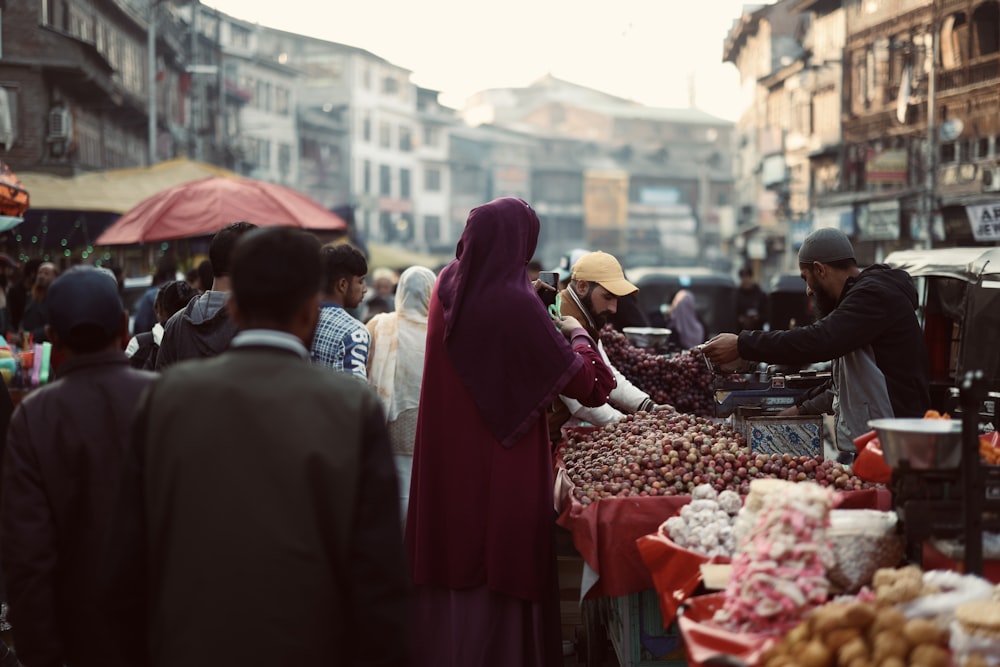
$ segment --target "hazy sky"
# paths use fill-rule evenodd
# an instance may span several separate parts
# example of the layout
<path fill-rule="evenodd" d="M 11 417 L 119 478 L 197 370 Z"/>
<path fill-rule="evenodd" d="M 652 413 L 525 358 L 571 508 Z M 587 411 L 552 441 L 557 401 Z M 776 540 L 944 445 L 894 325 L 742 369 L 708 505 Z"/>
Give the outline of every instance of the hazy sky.
<path fill-rule="evenodd" d="M 461 0 L 361 0 L 320 3 L 314 0 L 204 0 L 207 4 L 243 20 L 363 48 L 413 72 L 412 80 L 419 85 L 442 91 L 442 102 L 458 108 L 474 92 L 488 88 L 525 86 L 545 73 L 656 107 L 689 107 L 690 75 L 694 74 L 696 107 L 730 121 L 738 116 L 739 83 L 735 67 L 721 62 L 723 42 L 734 20 L 740 17 L 745 0 Z"/>

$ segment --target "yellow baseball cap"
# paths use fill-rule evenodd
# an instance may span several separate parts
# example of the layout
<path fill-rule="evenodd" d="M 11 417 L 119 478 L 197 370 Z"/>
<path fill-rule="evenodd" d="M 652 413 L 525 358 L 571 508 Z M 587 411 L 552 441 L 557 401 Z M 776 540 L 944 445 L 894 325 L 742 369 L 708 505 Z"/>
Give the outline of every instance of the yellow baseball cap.
<path fill-rule="evenodd" d="M 625 279 L 624 273 L 618 260 L 613 256 L 602 251 L 596 251 L 584 255 L 573 265 L 571 277 L 574 280 L 584 280 L 598 283 L 607 290 L 619 298 L 638 291 L 637 287 Z"/>

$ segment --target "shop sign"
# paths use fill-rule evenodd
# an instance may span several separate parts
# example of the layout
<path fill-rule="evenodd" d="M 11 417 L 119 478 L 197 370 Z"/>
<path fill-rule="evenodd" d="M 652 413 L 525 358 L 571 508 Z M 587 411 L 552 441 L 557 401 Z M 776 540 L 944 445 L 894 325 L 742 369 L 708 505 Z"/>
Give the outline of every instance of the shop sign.
<path fill-rule="evenodd" d="M 629 184 L 627 172 L 588 170 L 584 176 L 584 227 L 591 228 L 625 227 L 628 220 L 628 198 Z"/>
<path fill-rule="evenodd" d="M 1000 201 L 992 204 L 982 205 L 972 205 L 966 206 L 966 213 L 976 241 L 996 242 L 1000 240 Z"/>
<path fill-rule="evenodd" d="M 875 241 L 886 240 L 898 240 L 900 236 L 900 225 L 899 204 L 897 200 L 880 202 L 872 202 L 860 208 L 858 218 L 859 237 L 863 240 Z"/>
<path fill-rule="evenodd" d="M 871 155 L 866 161 L 866 173 L 865 177 L 868 184 L 884 184 L 905 185 L 907 181 L 907 169 L 908 159 L 906 149 L 890 149 Z"/>
<path fill-rule="evenodd" d="M 855 217 L 854 210 L 852 206 L 840 207 L 817 208 L 814 213 L 814 229 L 818 229 L 826 227 L 832 227 L 838 229 L 848 236 L 855 236 L 857 231 L 855 224 Z"/>

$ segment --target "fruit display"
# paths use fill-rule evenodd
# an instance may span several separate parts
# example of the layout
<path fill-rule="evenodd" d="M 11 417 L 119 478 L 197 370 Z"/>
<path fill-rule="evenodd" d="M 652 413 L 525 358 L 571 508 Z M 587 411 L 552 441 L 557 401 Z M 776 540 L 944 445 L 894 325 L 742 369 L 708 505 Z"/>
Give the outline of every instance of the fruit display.
<path fill-rule="evenodd" d="M 751 453 L 745 445 L 743 437 L 728 425 L 691 414 L 659 412 L 641 413 L 626 416 L 618 422 L 590 430 L 570 430 L 561 456 L 574 487 L 573 494 L 584 506 L 601 498 L 637 496 L 690 495 L 697 486 L 708 483 L 717 493 L 727 489 L 746 496 L 751 480 L 773 478 L 796 482 L 811 481 L 836 490 L 852 491 L 876 487 L 855 476 L 847 466 L 817 457 Z"/>
<path fill-rule="evenodd" d="M 633 346 L 623 334 L 607 325 L 600 333 L 601 341 L 611 363 L 634 385 L 648 394 L 655 403 L 673 405 L 678 411 L 703 416 L 714 415 L 714 407 L 712 391 L 713 376 L 700 353 L 693 350 L 688 350 L 669 356 L 658 354 Z"/>

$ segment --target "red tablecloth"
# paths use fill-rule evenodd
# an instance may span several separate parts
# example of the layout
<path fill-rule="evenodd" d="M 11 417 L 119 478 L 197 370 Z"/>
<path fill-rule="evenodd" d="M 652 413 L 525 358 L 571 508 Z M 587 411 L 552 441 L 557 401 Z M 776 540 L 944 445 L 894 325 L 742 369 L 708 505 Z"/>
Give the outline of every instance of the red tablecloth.
<path fill-rule="evenodd" d="M 690 496 L 672 496 L 605 498 L 584 507 L 572 496 L 572 485 L 563 485 L 559 492 L 560 515 L 557 522 L 571 533 L 575 547 L 585 561 L 599 576 L 598 583 L 584 596 L 589 599 L 604 596 L 622 596 L 648 589 L 654 588 L 653 580 L 640 555 L 636 542 L 640 537 L 656 532 L 661 523 L 690 501 Z M 887 489 L 872 489 L 863 491 L 844 492 L 838 507 L 848 509 L 875 509 L 886 511 L 891 510 L 891 495 Z"/>
<path fill-rule="evenodd" d="M 724 593 L 718 593 L 692 598 L 685 603 L 683 612 L 677 621 L 687 654 L 689 667 L 700 667 L 710 658 L 721 655 L 734 657 L 749 665 L 755 665 L 762 653 L 777 642 L 782 637 L 744 633 L 731 632 L 715 624 L 711 620 L 715 613 L 724 604 Z"/>

